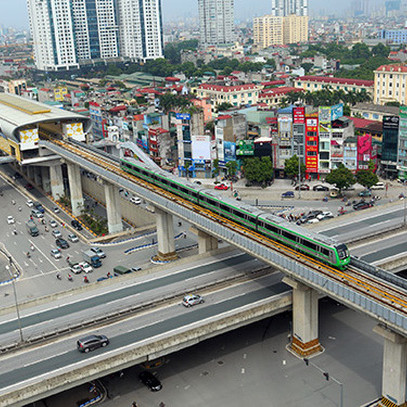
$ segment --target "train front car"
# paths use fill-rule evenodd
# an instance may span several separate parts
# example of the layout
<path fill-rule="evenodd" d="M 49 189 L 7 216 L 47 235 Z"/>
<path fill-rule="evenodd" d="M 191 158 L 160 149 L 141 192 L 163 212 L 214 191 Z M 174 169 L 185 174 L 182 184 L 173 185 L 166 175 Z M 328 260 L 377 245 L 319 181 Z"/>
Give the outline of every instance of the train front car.
<path fill-rule="evenodd" d="M 345 244 L 341 243 L 335 246 L 338 258 L 338 267 L 342 270 L 346 269 L 346 268 L 350 262 L 351 258 L 349 250 Z"/>

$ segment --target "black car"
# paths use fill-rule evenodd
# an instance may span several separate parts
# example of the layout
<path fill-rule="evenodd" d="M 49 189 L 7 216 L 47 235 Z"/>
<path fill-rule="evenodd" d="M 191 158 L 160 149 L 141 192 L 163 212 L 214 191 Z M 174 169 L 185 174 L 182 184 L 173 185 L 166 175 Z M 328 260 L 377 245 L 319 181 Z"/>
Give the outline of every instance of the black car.
<path fill-rule="evenodd" d="M 72 227 L 73 227 L 77 230 L 79 231 L 83 229 L 82 226 L 78 220 L 72 220 L 71 223 Z"/>
<path fill-rule="evenodd" d="M 309 185 L 305 184 L 301 184 L 301 189 L 302 191 L 306 191 L 310 190 L 310 189 Z M 297 190 L 298 191 L 300 187 L 298 184 L 295 188 L 295 190 Z"/>
<path fill-rule="evenodd" d="M 329 191 L 329 187 L 322 185 L 316 185 L 313 187 L 313 191 Z"/>
<path fill-rule="evenodd" d="M 56 243 L 57 247 L 61 248 L 62 249 L 68 249 L 70 247 L 68 242 L 64 239 L 62 238 L 58 238 L 57 240 L 56 238 Z"/>
<path fill-rule="evenodd" d="M 373 206 L 373 204 L 369 202 L 360 202 L 353 205 L 353 207 L 354 210 L 360 210 L 369 208 Z"/>
<path fill-rule="evenodd" d="M 77 349 L 81 352 L 87 353 L 98 348 L 107 346 L 109 343 L 109 339 L 104 335 L 90 335 L 88 336 L 83 338 L 77 341 Z"/>
<path fill-rule="evenodd" d="M 158 391 L 162 389 L 162 385 L 161 383 L 151 372 L 147 371 L 144 371 L 139 374 L 139 378 L 141 382 L 145 385 L 152 391 Z"/>

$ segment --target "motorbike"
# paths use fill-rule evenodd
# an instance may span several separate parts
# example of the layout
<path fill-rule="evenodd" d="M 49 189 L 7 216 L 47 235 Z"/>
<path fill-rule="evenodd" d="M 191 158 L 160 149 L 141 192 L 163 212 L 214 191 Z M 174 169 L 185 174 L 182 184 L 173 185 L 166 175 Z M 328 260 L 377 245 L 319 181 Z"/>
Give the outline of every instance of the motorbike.
<path fill-rule="evenodd" d="M 62 278 L 60 274 L 58 273 L 56 276 L 58 280 L 61 280 Z"/>
<path fill-rule="evenodd" d="M 30 258 L 31 256 L 30 252 L 27 252 L 26 254 L 27 258 Z"/>
<path fill-rule="evenodd" d="M 69 274 L 67 278 L 68 278 L 68 281 L 73 281 L 73 279 L 71 275 Z"/>
<path fill-rule="evenodd" d="M 84 279 L 84 283 L 89 283 L 89 281 L 87 277 L 85 275 Z"/>

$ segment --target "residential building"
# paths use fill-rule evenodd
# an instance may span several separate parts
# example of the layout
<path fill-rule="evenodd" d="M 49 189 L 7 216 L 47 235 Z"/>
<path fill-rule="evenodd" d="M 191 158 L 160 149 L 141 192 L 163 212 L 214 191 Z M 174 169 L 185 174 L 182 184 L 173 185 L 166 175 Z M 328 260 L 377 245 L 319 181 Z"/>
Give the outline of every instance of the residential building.
<path fill-rule="evenodd" d="M 383 65 L 374 71 L 375 76 L 374 85 L 374 104 L 385 105 L 387 102 L 396 101 L 403 105 L 407 104 L 406 90 L 407 76 L 407 65 L 401 64 L 395 64 L 393 65 Z"/>
<path fill-rule="evenodd" d="M 161 0 L 118 0 L 118 15 L 119 25 L 120 47 L 121 55 L 134 60 L 144 61 L 163 57 L 163 34 L 161 4 Z"/>
<path fill-rule="evenodd" d="M 27 84 L 25 79 L 16 79 L 12 80 L 0 80 L 0 91 L 6 93 L 8 93 L 21 96 L 23 92 L 27 90 Z"/>
<path fill-rule="evenodd" d="M 282 45 L 308 41 L 308 16 L 298 16 L 293 14 L 288 16 L 281 17 L 279 16 L 267 15 L 255 18 L 253 24 L 253 37 L 256 50 L 260 50 L 275 45 Z"/>
<path fill-rule="evenodd" d="M 121 57 L 142 61 L 163 57 L 163 43 L 161 13 L 161 0 L 47 0 L 27 0 L 31 33 L 33 38 L 35 63 L 38 70 L 54 71 L 71 69 L 97 61 L 114 61 Z"/>
<path fill-rule="evenodd" d="M 382 171 L 384 175 L 390 178 L 396 178 L 398 175 L 397 164 L 399 152 L 399 123 L 400 119 L 399 116 L 383 116 L 383 137 L 382 142 L 381 163 Z"/>
<path fill-rule="evenodd" d="M 271 0 L 272 10 L 271 15 L 276 16 L 287 16 L 293 14 L 300 16 L 308 16 L 308 0 Z"/>
<path fill-rule="evenodd" d="M 279 88 L 263 89 L 259 94 L 258 99 L 258 103 L 262 103 L 270 107 L 280 107 L 282 100 L 286 97 L 288 93 L 292 93 L 303 92 L 303 90 L 298 88 L 290 87 L 277 87 Z"/>
<path fill-rule="evenodd" d="M 358 103 L 351 107 L 351 114 L 355 116 L 356 115 L 361 115 L 365 119 L 379 121 L 381 122 L 383 120 L 383 116 L 398 115 L 399 111 L 399 108 L 395 106 L 386 106 L 377 104 L 369 103 Z"/>
<path fill-rule="evenodd" d="M 375 81 L 355 79 L 341 78 L 332 77 L 324 76 L 303 76 L 296 79 L 294 83 L 297 88 L 301 88 L 307 91 L 313 92 L 320 90 L 324 88 L 329 87 L 333 90 L 342 90 L 346 92 L 355 91 L 353 92 L 364 91 L 369 94 L 373 94 L 373 89 Z"/>
<path fill-rule="evenodd" d="M 379 34 L 381 39 L 385 39 L 387 42 L 391 43 L 402 44 L 407 43 L 407 29 L 401 29 L 397 30 L 381 30 Z"/>
<path fill-rule="evenodd" d="M 200 39 L 200 43 L 201 47 L 205 48 L 212 45 L 216 46 L 221 45 L 234 43 L 235 36 L 234 33 L 234 0 L 198 0 Z"/>
<path fill-rule="evenodd" d="M 406 181 L 407 179 L 407 107 L 402 106 L 400 109 L 399 117 L 400 115 L 399 128 L 399 135 L 398 152 L 397 165 L 398 175 L 399 179 Z"/>
<path fill-rule="evenodd" d="M 212 107 L 209 99 L 204 98 L 202 99 L 192 99 L 191 101 L 194 105 L 195 106 L 201 109 L 202 109 L 204 116 L 204 122 L 205 124 L 212 120 Z"/>
<path fill-rule="evenodd" d="M 216 107 L 223 103 L 228 103 L 233 106 L 252 105 L 257 104 L 260 90 L 260 86 L 253 84 L 247 84 L 231 86 L 205 83 L 198 86 L 197 91 L 198 98 L 206 98 L 210 99 L 212 106 L 212 110 L 215 111 Z"/>

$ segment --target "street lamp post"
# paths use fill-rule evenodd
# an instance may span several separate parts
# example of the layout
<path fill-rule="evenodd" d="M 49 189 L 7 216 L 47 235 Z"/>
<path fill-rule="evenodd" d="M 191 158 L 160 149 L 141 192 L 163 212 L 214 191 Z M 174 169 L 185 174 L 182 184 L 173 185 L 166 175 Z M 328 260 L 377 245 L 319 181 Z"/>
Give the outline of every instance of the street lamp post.
<path fill-rule="evenodd" d="M 329 374 L 329 373 L 322 369 L 318 366 L 311 362 L 310 362 L 308 358 L 304 358 L 303 360 L 307 366 L 310 365 L 312 366 L 322 373 L 326 380 L 329 381 L 331 378 L 332 380 L 332 381 L 339 385 L 340 391 L 339 407 L 343 407 L 343 383 L 342 383 L 338 380 Z"/>
<path fill-rule="evenodd" d="M 301 169 L 300 152 L 300 146 L 299 142 L 297 142 L 298 152 L 298 168 L 299 186 L 299 201 L 301 198 Z"/>
<path fill-rule="evenodd" d="M 17 295 L 17 293 L 15 285 L 15 279 L 13 274 L 12 273 L 12 267 L 11 269 L 12 264 L 12 260 L 10 256 L 8 257 L 9 263 L 9 265 L 6 265 L 6 269 L 9 273 L 11 278 L 13 289 L 15 302 L 17 317 L 19 329 L 20 341 L 24 342 L 23 336 L 22 327 L 19 309 Z"/>

